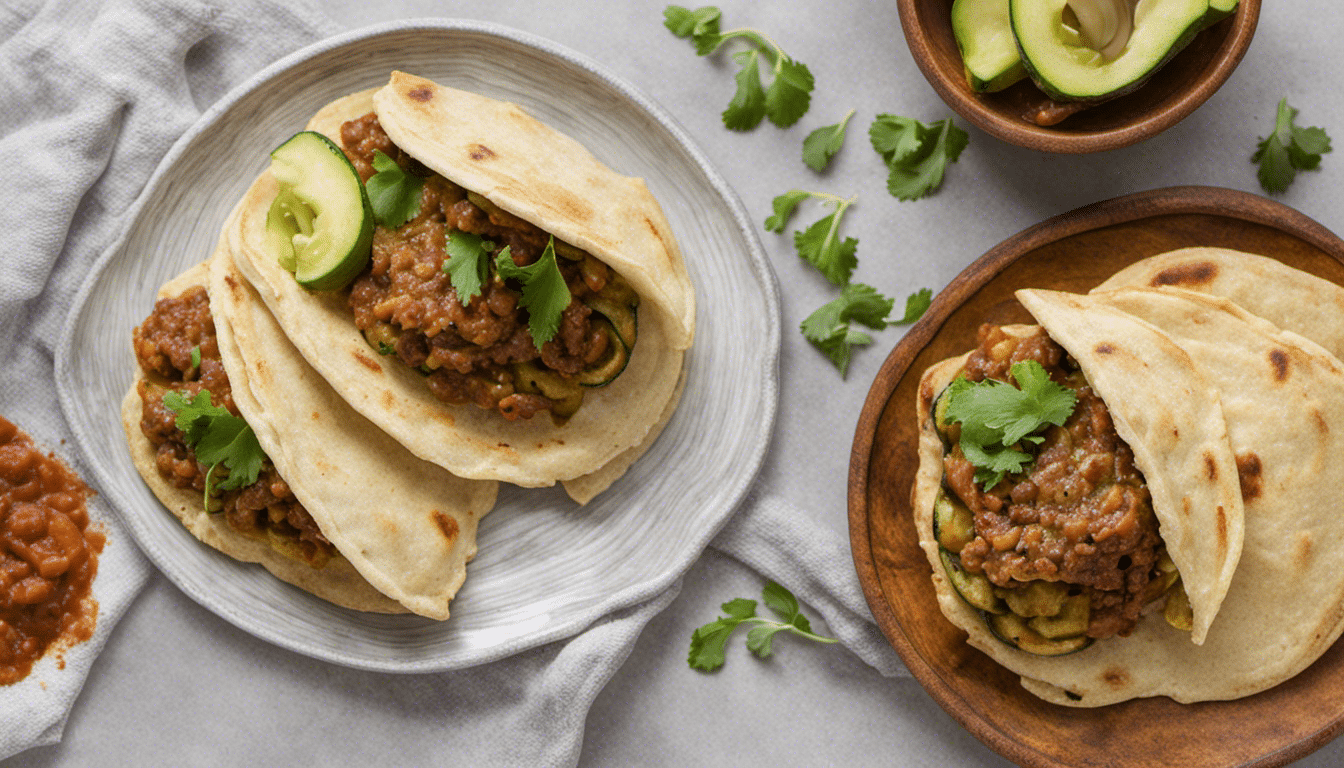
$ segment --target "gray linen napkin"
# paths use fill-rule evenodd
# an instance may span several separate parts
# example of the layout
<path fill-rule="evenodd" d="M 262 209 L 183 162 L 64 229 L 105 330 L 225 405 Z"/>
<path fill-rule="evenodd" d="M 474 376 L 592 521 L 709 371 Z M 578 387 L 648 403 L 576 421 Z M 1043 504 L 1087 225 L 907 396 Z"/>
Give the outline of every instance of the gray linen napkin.
<path fill-rule="evenodd" d="M 125 213 L 173 142 L 214 100 L 278 57 L 337 30 L 330 21 L 304 3 L 251 0 L 114 0 L 92 7 L 78 0 L 28 1 L 0 6 L 0 171 L 0 188 L 11 192 L 0 213 L 0 410 L 52 447 L 70 438 L 53 391 L 52 349 L 74 294 L 93 263 L 127 223 Z M 587 712 L 596 694 L 626 659 L 643 627 L 681 590 L 679 582 L 651 601 L 610 615 L 576 637 L 473 669 L 407 678 L 395 688 L 393 707 L 432 704 L 446 725 L 441 743 L 413 746 L 431 760 L 438 751 L 472 765 L 572 765 L 578 760 Z M 751 497 L 711 545 L 794 591 L 810 612 L 859 657 L 885 675 L 901 674 L 904 668 L 874 626 L 858 587 L 846 542 L 821 530 L 785 500 Z M 55 693 L 35 701 L 30 685 L 0 689 L 0 759 L 33 746 L 55 742 L 92 661 L 116 621 L 143 584 L 148 568 L 133 550 L 120 563 L 103 569 L 98 582 L 104 589 L 98 635 L 48 686 Z M 333 669 L 335 684 L 349 684 L 370 673 Z M 129 537 L 110 519 L 113 540 Z"/>

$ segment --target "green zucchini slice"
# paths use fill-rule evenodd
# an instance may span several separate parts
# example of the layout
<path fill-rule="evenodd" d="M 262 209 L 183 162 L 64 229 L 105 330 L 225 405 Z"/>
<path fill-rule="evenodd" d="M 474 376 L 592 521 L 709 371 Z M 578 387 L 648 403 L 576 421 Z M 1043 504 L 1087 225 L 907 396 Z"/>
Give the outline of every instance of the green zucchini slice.
<path fill-rule="evenodd" d="M 308 289 L 322 291 L 341 290 L 364 269 L 370 259 L 374 220 L 370 202 L 360 177 L 341 149 L 320 133 L 305 131 L 294 135 L 271 153 L 270 171 L 278 183 L 279 191 L 268 212 L 266 227 L 270 244 L 280 264 L 294 273 L 297 281 Z"/>

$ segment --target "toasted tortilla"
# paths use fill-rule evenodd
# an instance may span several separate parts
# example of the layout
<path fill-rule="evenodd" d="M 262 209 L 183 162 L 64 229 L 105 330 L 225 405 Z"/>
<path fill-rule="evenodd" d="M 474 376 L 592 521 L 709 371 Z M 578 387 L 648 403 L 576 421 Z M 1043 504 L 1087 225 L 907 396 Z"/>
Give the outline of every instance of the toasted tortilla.
<path fill-rule="evenodd" d="M 1344 288 L 1332 282 L 1286 265 L 1276 259 L 1226 248 L 1208 247 L 1188 247 L 1146 258 L 1122 270 L 1091 291 L 1095 293 L 1129 287 L 1175 287 L 1223 297 L 1280 327 L 1315 341 L 1340 359 L 1344 359 L 1344 324 L 1338 321 L 1344 314 Z"/>
<path fill-rule="evenodd" d="M 1334 643 L 1344 629 L 1344 522 L 1332 492 L 1344 484 L 1344 366 L 1324 348 L 1220 298 L 1185 290 L 1121 290 L 1094 296 L 1098 303 L 1150 322 L 1183 349 L 1219 393 L 1230 444 L 1238 462 L 1245 505 L 1245 540 L 1235 574 L 1202 646 L 1191 646 L 1157 616 L 1149 616 L 1130 638 L 1103 640 L 1082 652 L 1059 660 L 1076 678 L 1043 675 L 1044 661 L 1019 670 L 1029 691 L 1059 704 L 1104 704 L 1135 696 L 1165 695 L 1182 702 L 1239 698 L 1269 688 L 1301 672 Z M 1115 670 L 1124 671 L 1123 686 L 1115 683 Z"/>
<path fill-rule="evenodd" d="M 499 480 L 535 488 L 563 481 L 573 497 L 584 502 L 608 486 L 654 441 L 679 399 L 684 355 L 694 336 L 694 294 L 679 251 L 663 213 L 642 181 L 617 175 L 571 139 L 529 117 L 518 106 L 447 88 L 396 72 L 387 87 L 342 98 L 322 109 L 307 126 L 338 140 L 340 123 L 374 110 L 388 135 L 421 163 L 506 210 L 587 251 L 620 273 L 639 292 L 638 339 L 627 368 L 612 384 L 587 391 L 580 411 L 559 427 L 544 413 L 529 420 L 507 421 L 497 411 L 444 403 L 433 397 L 420 373 L 396 361 L 380 359 L 356 328 L 343 293 L 312 293 L 299 286 L 268 249 L 264 221 L 278 187 L 269 173 L 264 173 L 247 193 L 225 231 L 240 271 L 254 286 L 296 348 L 351 406 L 418 456 L 462 477 Z"/>
<path fill-rule="evenodd" d="M 221 246 L 207 266 L 199 265 L 162 288 L 160 296 L 177 295 L 192 285 L 207 285 L 222 359 L 232 387 L 234 401 L 277 470 L 340 554 L 319 570 L 281 554 L 266 542 L 236 532 L 219 516 L 206 513 L 196 490 L 175 488 L 157 473 L 150 444 L 139 431 L 140 401 L 133 387 L 123 406 L 123 419 L 135 464 L 151 489 L 197 538 L 236 559 L 260 563 L 279 578 L 345 608 L 388 613 L 409 611 L 435 619 L 447 619 L 451 600 L 463 582 L 466 564 L 476 553 L 475 533 L 478 521 L 494 505 L 497 483 L 459 479 L 435 466 L 419 460 L 352 410 L 305 364 L 244 280 L 235 272 L 227 250 Z"/>
<path fill-rule="evenodd" d="M 935 398 L 963 369 L 968 354 L 930 366 L 922 378 L 916 407 L 920 425 L 919 464 L 912 500 L 921 546 L 929 559 L 941 611 L 968 635 L 968 642 L 1019 675 L 1028 689 L 1052 702 L 1073 706 L 1099 706 L 1142 696 L 1167 695 L 1186 701 L 1179 686 L 1167 686 L 1169 673 L 1155 673 L 1145 658 L 1169 644 L 1197 653 L 1223 619 L 1220 610 L 1242 552 L 1244 512 L 1236 468 L 1217 391 L 1196 368 L 1190 356 L 1153 327 L 1113 308 L 1091 306 L 1088 298 L 1043 291 L 1021 291 L 1017 296 L 1042 325 L 1077 361 L 1095 391 L 1106 402 L 1118 433 L 1129 445 L 1149 487 L 1161 535 L 1184 580 L 1194 614 L 1194 627 L 1188 634 L 1172 629 L 1159 614 L 1145 614 L 1130 637 L 1100 639 L 1079 652 L 1050 658 L 1022 652 L 994 636 L 977 610 L 961 599 L 945 574 L 933 533 L 933 504 L 943 479 L 943 445 L 930 414 Z M 1033 326 L 1008 326 L 1008 332 L 1022 337 L 1034 331 Z"/>

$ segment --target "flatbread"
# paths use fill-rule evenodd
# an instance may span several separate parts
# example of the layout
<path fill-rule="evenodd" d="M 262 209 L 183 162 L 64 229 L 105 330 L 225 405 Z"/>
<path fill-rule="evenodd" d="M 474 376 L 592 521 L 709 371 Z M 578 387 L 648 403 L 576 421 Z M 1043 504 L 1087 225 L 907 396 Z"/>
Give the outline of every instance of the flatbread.
<path fill-rule="evenodd" d="M 588 391 L 580 411 L 558 428 L 546 415 L 510 422 L 492 410 L 446 404 L 433 397 L 420 374 L 399 363 L 378 359 L 356 327 L 343 295 L 306 292 L 266 248 L 265 218 L 277 188 L 269 173 L 264 173 L 247 193 L 225 232 L 241 273 L 250 281 L 301 354 L 355 409 L 417 455 L 462 477 L 500 480 L 533 488 L 575 480 L 571 495 L 583 501 L 601 491 L 653 442 L 679 398 L 683 359 L 694 334 L 694 295 L 680 254 L 661 211 L 642 181 L 617 175 L 572 140 L 525 115 L 518 107 L 396 73 L 386 88 L 347 96 L 322 109 L 308 127 L 336 138 L 341 123 L 375 108 L 388 135 L 425 165 L 509 211 L 578 246 L 615 268 L 640 293 L 639 337 L 626 370 L 610 385 Z"/>
<path fill-rule="evenodd" d="M 1188 247 L 1146 258 L 1122 270 L 1091 291 L 1095 293 L 1129 287 L 1176 287 L 1224 297 L 1281 328 L 1295 332 L 1318 343 L 1339 358 L 1344 359 L 1344 313 L 1344 288 L 1332 282 L 1286 265 L 1270 257 L 1217 247 Z"/>
<path fill-rule="evenodd" d="M 226 249 L 221 246 L 207 266 L 201 264 L 164 287 L 159 295 L 177 295 L 190 286 L 208 284 L 220 351 L 237 406 L 282 477 L 341 555 L 319 570 L 281 554 L 265 542 L 236 532 L 219 516 L 206 513 L 196 490 L 175 488 L 157 473 L 150 444 L 139 431 L 140 401 L 133 387 L 123 406 L 123 418 L 134 462 L 150 488 L 197 538 L 236 559 L 260 563 L 279 578 L 346 608 L 389 613 L 411 611 L 434 619 L 447 619 L 450 601 L 464 580 L 466 562 L 476 553 L 475 534 L 478 520 L 494 506 L 497 483 L 463 480 L 416 458 L 355 413 L 304 363 L 247 284 L 234 271 Z"/>

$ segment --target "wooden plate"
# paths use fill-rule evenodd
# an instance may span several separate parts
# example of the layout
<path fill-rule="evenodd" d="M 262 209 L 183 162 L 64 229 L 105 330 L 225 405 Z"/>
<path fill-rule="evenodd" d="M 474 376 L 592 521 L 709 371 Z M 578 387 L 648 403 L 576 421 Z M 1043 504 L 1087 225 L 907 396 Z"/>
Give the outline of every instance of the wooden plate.
<path fill-rule="evenodd" d="M 1236 701 L 1180 705 L 1166 698 L 1143 699 L 1095 709 L 1074 709 L 1049 704 L 1027 693 L 1013 674 L 965 643 L 965 634 L 943 617 L 936 602 L 927 559 L 919 547 L 909 502 L 917 463 L 916 389 L 920 375 L 930 364 L 972 348 L 981 322 L 1032 322 L 1013 296 L 1015 288 L 1036 287 L 1085 292 L 1121 268 L 1144 257 L 1189 245 L 1221 246 L 1274 256 L 1286 263 L 1344 285 L 1344 241 L 1302 214 L 1262 197 L 1222 188 L 1174 187 L 1112 199 L 1052 218 L 1000 243 L 955 278 L 887 358 L 870 391 L 858 423 L 851 460 L 848 501 L 851 544 L 860 581 L 875 619 L 912 673 L 944 709 L 993 750 L 1020 764 L 1057 767 L 1279 766 L 1306 755 L 1334 738 L 1344 726 L 1344 643 L 1337 643 L 1302 674 L 1260 694 Z"/>
<path fill-rule="evenodd" d="M 950 12 L 952 0 L 897 0 L 901 21 L 909 48 L 922 73 L 946 103 L 968 121 L 995 137 L 1024 148 L 1060 153 L 1088 153 L 1125 147 L 1156 135 L 1192 113 L 1225 82 L 1245 54 L 1257 26 L 1261 0 L 1241 0 L 1233 16 L 1200 32 L 1195 39 L 1137 91 L 1074 114 L 1055 126 L 1039 127 L 1021 116 L 1047 99 L 1028 79 L 995 94 L 972 93 L 964 75 L 964 65 L 951 27 Z"/>

